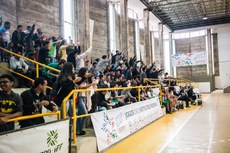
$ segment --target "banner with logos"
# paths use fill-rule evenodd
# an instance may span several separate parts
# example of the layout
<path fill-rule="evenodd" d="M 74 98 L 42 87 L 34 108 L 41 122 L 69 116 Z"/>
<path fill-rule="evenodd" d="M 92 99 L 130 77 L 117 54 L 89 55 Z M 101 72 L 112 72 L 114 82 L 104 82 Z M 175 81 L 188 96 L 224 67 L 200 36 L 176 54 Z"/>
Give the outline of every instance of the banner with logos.
<path fill-rule="evenodd" d="M 94 128 L 96 135 L 98 148 L 99 152 L 105 149 L 115 143 L 130 135 L 135 132 L 144 127 L 150 123 L 163 116 L 162 110 L 160 104 L 158 97 L 144 101 L 135 103 L 114 109 L 100 112 L 91 114 L 91 119 L 93 123 Z"/>
<path fill-rule="evenodd" d="M 203 52 L 196 52 L 190 53 L 178 54 L 172 55 L 172 66 L 176 67 L 185 66 L 202 65 L 207 64 L 207 56 L 206 51 L 201 51 Z"/>
<path fill-rule="evenodd" d="M 27 129 L 14 132 L 3 135 L 0 136 L 0 153 L 68 153 L 69 143 L 69 120 L 63 120 L 65 121 L 60 121 L 40 126 Z"/>

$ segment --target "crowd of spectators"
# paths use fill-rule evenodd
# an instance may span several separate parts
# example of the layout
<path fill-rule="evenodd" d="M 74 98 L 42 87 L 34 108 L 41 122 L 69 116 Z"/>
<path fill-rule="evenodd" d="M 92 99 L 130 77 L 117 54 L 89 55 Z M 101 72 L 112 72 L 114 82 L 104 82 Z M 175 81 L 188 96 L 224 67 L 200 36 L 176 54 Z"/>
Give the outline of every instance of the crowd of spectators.
<path fill-rule="evenodd" d="M 145 78 L 161 79 L 162 86 L 169 85 L 167 73 L 163 74 L 163 69 L 158 69 L 155 63 L 147 65 L 141 60 L 137 60 L 135 56 L 128 59 L 123 52 L 117 50 L 110 55 L 104 55 L 100 58 L 94 60 L 90 63 L 86 58 L 93 50 L 92 46 L 82 53 L 80 46 L 80 42 L 70 43 L 67 40 L 56 37 L 47 38 L 43 33 L 41 28 L 36 28 L 36 25 L 28 26 L 24 32 L 22 26 L 18 25 L 10 38 L 10 22 L 5 22 L 3 27 L 0 30 L 0 46 L 12 51 L 18 54 L 47 65 L 62 71 L 58 73 L 47 68 L 40 68 L 40 73 L 42 76 L 36 79 L 34 63 L 30 62 L 18 57 L 5 54 L 1 50 L 1 61 L 9 62 L 11 69 L 17 72 L 35 79 L 31 89 L 23 92 L 17 106 L 14 111 L 8 112 L 9 114 L 26 115 L 41 113 L 42 105 L 53 111 L 61 110 L 62 100 L 74 89 L 84 89 L 88 88 L 93 90 L 90 94 L 84 93 L 78 93 L 77 98 L 77 115 L 81 115 L 119 107 L 133 103 L 138 102 L 138 89 L 130 89 L 110 91 L 92 92 L 96 88 L 114 88 L 118 87 L 143 86 L 152 85 L 145 82 Z M 164 90 L 163 95 L 164 103 L 168 109 L 167 112 L 172 113 L 172 108 L 176 108 L 176 101 L 177 99 L 186 101 L 187 108 L 189 105 L 189 101 L 194 100 L 193 93 L 185 92 L 182 88 L 179 93 L 175 93 L 173 87 Z M 0 77 L 0 83 L 2 90 L 0 93 L 0 108 L 4 107 L 2 99 L 6 94 L 19 96 L 13 92 L 5 93 L 6 85 L 10 91 L 14 81 L 8 76 L 4 75 Z M 141 88 L 141 100 L 144 100 L 156 97 L 152 89 L 148 88 Z M 45 122 L 43 118 L 39 118 L 20 122 L 21 127 L 29 126 Z M 84 135 L 85 131 L 82 129 L 86 118 L 77 119 L 77 135 Z M 72 99 L 67 100 L 67 115 L 72 117 Z M 5 121 L 5 112 L 0 111 L 0 123 Z M 19 78 L 21 84 L 31 86 L 24 78 Z M 46 89 L 47 85 L 54 88 L 50 91 Z M 170 85 L 175 85 L 175 82 L 171 81 Z"/>

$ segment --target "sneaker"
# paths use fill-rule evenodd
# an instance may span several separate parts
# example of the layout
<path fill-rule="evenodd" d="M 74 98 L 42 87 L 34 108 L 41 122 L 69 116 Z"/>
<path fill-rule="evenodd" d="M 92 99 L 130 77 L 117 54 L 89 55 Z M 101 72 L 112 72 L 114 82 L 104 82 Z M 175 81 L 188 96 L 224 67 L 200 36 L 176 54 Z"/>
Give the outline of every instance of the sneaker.
<path fill-rule="evenodd" d="M 81 132 L 76 134 L 77 135 L 85 135 L 86 133 L 83 129 Z"/>

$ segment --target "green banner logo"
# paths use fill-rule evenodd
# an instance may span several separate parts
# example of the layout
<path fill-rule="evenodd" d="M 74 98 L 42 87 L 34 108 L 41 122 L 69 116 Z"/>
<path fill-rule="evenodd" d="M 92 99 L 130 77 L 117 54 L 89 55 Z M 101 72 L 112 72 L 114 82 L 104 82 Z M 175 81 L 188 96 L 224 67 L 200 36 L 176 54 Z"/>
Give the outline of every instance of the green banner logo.
<path fill-rule="evenodd" d="M 58 142 L 57 138 L 58 140 L 58 130 L 53 130 L 47 133 L 48 138 L 47 139 L 47 143 L 48 147 L 56 145 Z"/>

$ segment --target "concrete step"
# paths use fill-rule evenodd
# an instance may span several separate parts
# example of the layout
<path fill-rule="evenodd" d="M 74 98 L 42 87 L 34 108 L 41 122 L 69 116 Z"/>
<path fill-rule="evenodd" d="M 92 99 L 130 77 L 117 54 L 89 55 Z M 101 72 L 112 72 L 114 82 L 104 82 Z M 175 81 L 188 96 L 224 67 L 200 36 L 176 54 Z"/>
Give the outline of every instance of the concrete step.
<path fill-rule="evenodd" d="M 10 68 L 9 67 L 9 63 L 4 62 L 0 62 L 0 65 L 6 67 Z M 8 73 L 10 72 L 2 68 L 0 68 L 0 74 Z"/>
<path fill-rule="evenodd" d="M 93 129 L 85 129 L 86 133 L 86 135 L 82 136 L 77 136 L 77 144 L 73 144 L 72 142 L 71 149 L 71 153 L 96 153 L 98 152 L 97 149 L 96 137 Z"/>
<path fill-rule="evenodd" d="M 226 93 L 230 93 L 230 86 L 226 86 L 225 88 L 224 86 L 223 92 Z"/>

